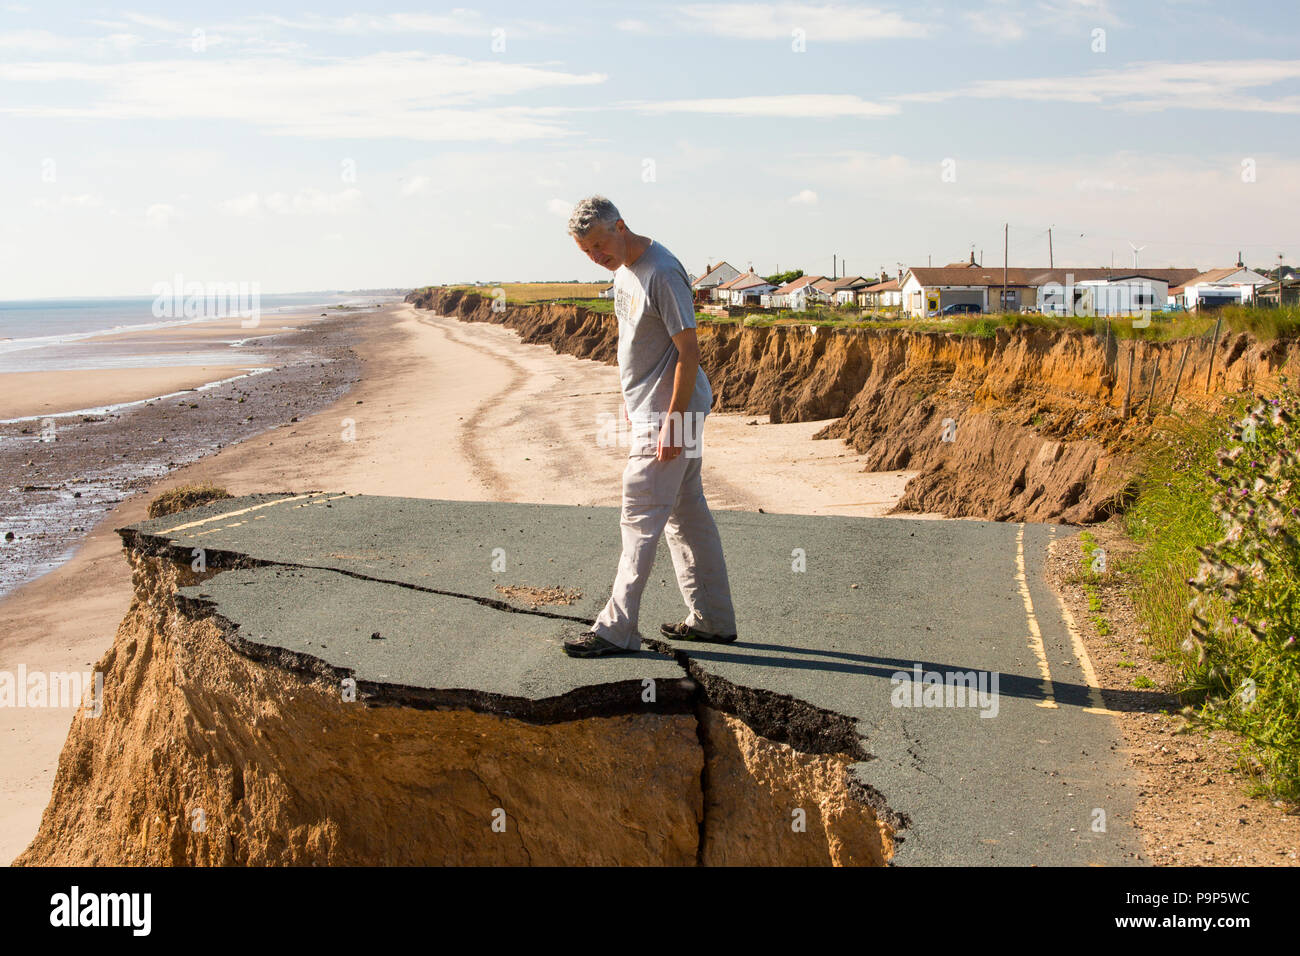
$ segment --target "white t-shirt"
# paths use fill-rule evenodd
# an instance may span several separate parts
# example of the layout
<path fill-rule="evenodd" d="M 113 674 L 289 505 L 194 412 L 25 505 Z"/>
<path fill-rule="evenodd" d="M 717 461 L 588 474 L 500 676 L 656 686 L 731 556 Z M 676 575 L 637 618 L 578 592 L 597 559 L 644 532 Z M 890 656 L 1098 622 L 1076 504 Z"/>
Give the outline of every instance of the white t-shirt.
<path fill-rule="evenodd" d="M 654 453 L 663 416 L 670 410 L 678 351 L 671 338 L 686 328 L 696 328 L 693 297 L 686 271 L 675 256 L 653 239 L 650 246 L 630 265 L 620 267 L 613 276 L 615 312 L 619 324 L 618 361 L 623 395 L 632 425 L 632 454 Z M 699 413 L 696 422 L 701 424 L 711 407 L 713 395 L 706 373 L 699 367 L 687 413 Z M 691 433 L 687 425 L 688 442 Z"/>

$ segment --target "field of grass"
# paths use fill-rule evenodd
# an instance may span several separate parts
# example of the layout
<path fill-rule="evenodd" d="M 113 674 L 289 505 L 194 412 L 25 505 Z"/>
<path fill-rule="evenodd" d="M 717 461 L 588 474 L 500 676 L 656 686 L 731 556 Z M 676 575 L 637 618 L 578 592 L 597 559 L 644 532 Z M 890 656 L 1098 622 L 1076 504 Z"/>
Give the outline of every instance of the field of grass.
<path fill-rule="evenodd" d="M 543 282 L 544 283 L 503 283 L 499 285 L 467 285 L 451 286 L 447 288 L 471 291 L 489 297 L 493 296 L 495 288 L 503 289 L 508 304 L 527 304 L 562 299 L 594 299 L 599 302 L 605 302 L 597 297 L 598 292 L 610 283 Z"/>

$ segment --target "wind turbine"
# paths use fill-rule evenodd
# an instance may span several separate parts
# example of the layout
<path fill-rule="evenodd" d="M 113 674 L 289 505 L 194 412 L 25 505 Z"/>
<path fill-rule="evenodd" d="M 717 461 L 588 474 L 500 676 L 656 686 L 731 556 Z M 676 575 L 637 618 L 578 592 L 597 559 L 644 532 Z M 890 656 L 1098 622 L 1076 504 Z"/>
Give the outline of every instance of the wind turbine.
<path fill-rule="evenodd" d="M 1145 246 L 1136 246 L 1130 240 L 1128 244 L 1129 244 L 1133 252 L 1133 267 L 1135 271 L 1138 267 L 1138 253 L 1147 247 Z"/>

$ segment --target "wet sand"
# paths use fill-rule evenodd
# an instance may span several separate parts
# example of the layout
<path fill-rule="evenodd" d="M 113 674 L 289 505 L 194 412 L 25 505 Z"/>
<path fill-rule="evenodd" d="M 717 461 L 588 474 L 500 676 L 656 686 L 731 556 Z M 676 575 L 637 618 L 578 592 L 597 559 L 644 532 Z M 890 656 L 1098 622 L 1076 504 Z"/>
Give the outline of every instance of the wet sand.
<path fill-rule="evenodd" d="M 45 416 L 146 399 L 241 375 L 258 366 L 205 366 L 173 366 L 154 368 L 133 368 L 15 372 L 0 374 L 0 421 L 23 417 Z"/>

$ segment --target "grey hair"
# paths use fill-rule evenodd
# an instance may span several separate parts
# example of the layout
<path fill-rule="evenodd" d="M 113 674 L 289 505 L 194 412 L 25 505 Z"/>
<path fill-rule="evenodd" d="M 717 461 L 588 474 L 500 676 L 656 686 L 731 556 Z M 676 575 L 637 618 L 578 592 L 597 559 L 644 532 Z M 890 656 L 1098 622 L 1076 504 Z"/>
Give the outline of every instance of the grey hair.
<path fill-rule="evenodd" d="M 580 200 L 575 207 L 568 224 L 568 233 L 578 238 L 584 238 L 596 223 L 603 223 L 611 228 L 621 217 L 619 211 L 607 197 L 594 195 Z"/>

